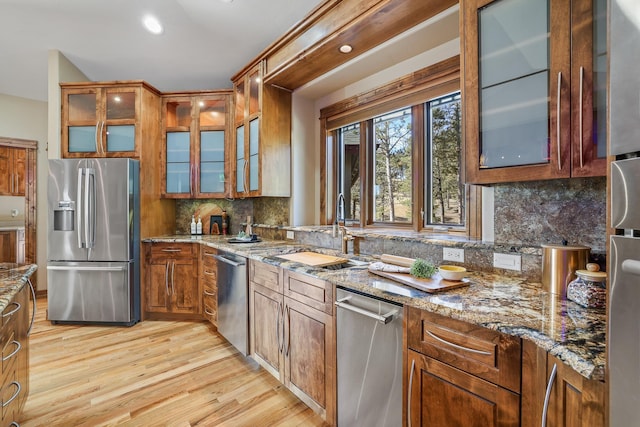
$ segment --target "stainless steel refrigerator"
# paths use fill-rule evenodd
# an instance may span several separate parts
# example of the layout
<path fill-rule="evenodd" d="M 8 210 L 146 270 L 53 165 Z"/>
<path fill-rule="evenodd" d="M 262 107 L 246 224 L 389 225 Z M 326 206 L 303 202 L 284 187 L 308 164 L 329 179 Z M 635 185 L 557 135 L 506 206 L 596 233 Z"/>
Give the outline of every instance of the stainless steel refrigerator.
<path fill-rule="evenodd" d="M 609 154 L 616 156 L 611 166 L 611 222 L 617 233 L 611 237 L 610 246 L 608 342 L 609 427 L 636 426 L 640 421 L 640 62 L 640 4 L 635 0 L 612 0 L 610 4 L 610 76 L 609 80 L 610 94 L 610 135 Z"/>
<path fill-rule="evenodd" d="M 75 159 L 49 160 L 48 197 L 48 259 L 47 268 L 48 290 L 48 319 L 53 322 L 95 323 L 121 325 L 132 325 L 140 320 L 139 205 L 139 164 L 137 160 L 113 158 L 109 159 Z"/>

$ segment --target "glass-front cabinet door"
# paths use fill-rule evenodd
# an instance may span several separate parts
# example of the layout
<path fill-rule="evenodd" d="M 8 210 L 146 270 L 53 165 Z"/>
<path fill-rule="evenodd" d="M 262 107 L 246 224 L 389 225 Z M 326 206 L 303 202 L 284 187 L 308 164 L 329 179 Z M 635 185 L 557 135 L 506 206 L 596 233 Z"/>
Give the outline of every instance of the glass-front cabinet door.
<path fill-rule="evenodd" d="M 163 99 L 163 123 L 165 143 L 164 159 L 164 187 L 163 196 L 169 198 L 211 198 L 226 197 L 230 191 L 227 184 L 230 168 L 227 154 L 228 134 L 228 123 L 227 114 L 230 109 L 231 91 L 215 91 L 215 93 L 201 92 L 194 94 L 185 93 L 168 96 Z"/>
<path fill-rule="evenodd" d="M 606 107 L 606 0 L 492 0 L 471 0 L 462 3 L 465 60 L 463 73 L 465 110 L 466 176 L 469 183 L 489 183 L 603 175 L 607 172 L 603 163 L 607 148 L 604 142 Z"/>
<path fill-rule="evenodd" d="M 197 123 L 199 135 L 198 166 L 198 175 L 197 190 L 198 196 L 207 197 L 217 197 L 226 195 L 229 171 L 227 156 L 227 113 L 229 106 L 230 96 L 226 95 L 199 97 L 196 103 L 198 121 Z"/>
<path fill-rule="evenodd" d="M 463 15 L 465 67 L 463 71 L 465 106 L 466 180 L 471 183 L 487 183 L 568 177 L 570 172 L 570 111 L 569 4 L 564 0 L 544 0 L 540 1 L 520 0 L 472 0 L 463 3 Z"/>
<path fill-rule="evenodd" d="M 136 124 L 138 119 L 139 111 L 140 87 L 125 87 L 115 84 L 111 85 L 81 88 L 62 88 L 62 141 L 63 157 L 138 157 L 137 134 Z"/>

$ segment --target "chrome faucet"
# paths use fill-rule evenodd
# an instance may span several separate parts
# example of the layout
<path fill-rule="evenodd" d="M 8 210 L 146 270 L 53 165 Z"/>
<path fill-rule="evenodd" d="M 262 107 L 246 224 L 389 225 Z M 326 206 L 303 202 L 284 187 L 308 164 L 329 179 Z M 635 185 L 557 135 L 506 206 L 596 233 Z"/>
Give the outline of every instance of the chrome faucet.
<path fill-rule="evenodd" d="M 341 192 L 338 196 L 336 204 L 336 222 L 340 223 L 341 219 L 344 224 L 345 220 L 345 199 L 343 193 Z"/>

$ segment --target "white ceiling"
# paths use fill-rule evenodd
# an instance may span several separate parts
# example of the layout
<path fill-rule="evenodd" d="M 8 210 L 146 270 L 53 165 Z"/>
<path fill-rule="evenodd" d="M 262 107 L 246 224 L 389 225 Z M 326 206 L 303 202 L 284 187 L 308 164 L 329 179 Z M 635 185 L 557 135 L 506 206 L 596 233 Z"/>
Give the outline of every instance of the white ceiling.
<path fill-rule="evenodd" d="M 143 79 L 163 92 L 231 88 L 230 78 L 319 4 L 322 0 L 235 0 L 230 3 L 216 0 L 0 0 L 0 93 L 26 98 L 47 101 L 48 51 L 59 50 L 91 80 L 99 81 Z M 155 37 L 142 28 L 141 21 L 145 14 L 154 14 L 164 24 L 164 34 Z"/>

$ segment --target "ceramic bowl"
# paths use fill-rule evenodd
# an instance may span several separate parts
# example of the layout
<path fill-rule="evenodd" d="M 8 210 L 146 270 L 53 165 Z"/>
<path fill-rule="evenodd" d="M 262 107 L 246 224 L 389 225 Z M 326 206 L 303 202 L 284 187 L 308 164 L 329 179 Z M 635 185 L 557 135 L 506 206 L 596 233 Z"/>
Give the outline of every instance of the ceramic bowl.
<path fill-rule="evenodd" d="M 464 277 L 467 270 L 463 267 L 451 265 L 441 265 L 439 268 L 439 273 L 442 278 L 446 280 L 452 280 L 456 281 L 460 280 Z"/>

